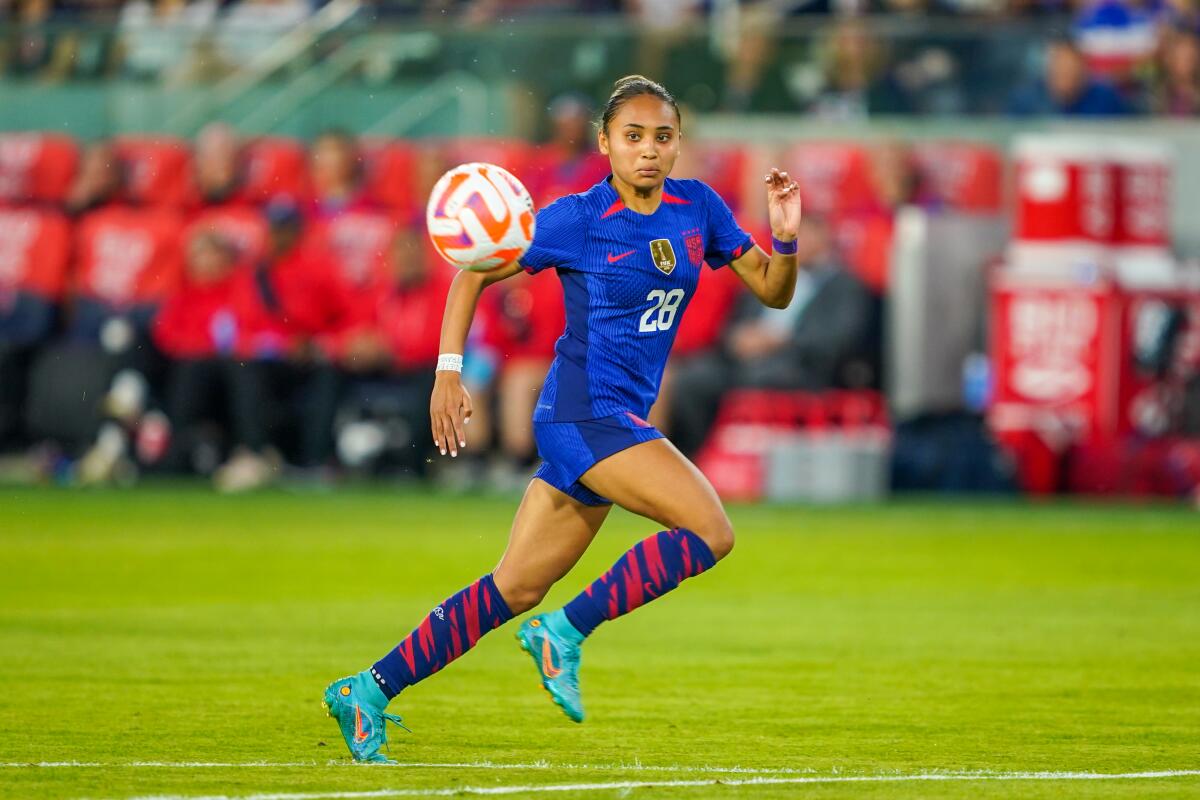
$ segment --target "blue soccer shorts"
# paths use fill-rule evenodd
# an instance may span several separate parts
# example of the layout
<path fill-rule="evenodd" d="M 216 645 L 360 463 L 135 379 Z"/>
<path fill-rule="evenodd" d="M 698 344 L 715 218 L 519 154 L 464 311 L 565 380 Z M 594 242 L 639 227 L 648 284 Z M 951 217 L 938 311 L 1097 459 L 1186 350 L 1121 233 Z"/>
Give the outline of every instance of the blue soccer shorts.
<path fill-rule="evenodd" d="M 663 434 L 656 428 L 630 412 L 592 420 L 567 422 L 533 422 L 533 430 L 539 454 L 543 461 L 535 476 L 583 504 L 592 506 L 609 505 L 612 501 L 592 491 L 579 482 L 579 478 L 599 461 L 642 442 L 663 438 Z"/>

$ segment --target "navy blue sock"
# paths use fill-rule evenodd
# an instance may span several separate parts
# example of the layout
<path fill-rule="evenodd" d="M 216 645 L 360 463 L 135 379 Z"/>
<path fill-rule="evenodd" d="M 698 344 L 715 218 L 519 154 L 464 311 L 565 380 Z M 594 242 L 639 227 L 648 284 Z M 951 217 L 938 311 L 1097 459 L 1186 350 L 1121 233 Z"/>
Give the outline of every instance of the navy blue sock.
<path fill-rule="evenodd" d="M 640 542 L 624 554 L 611 569 L 564 607 L 565 616 L 583 636 L 587 636 L 602 622 L 627 613 L 672 590 L 683 580 L 711 568 L 715 563 L 715 558 L 706 543 L 689 529 L 673 529 L 660 532 Z"/>
<path fill-rule="evenodd" d="M 389 701 L 404 688 L 420 681 L 439 670 L 474 646 L 482 635 L 511 619 L 513 615 L 496 586 L 491 574 L 487 574 L 474 583 L 449 598 L 439 606 L 407 637 L 400 644 L 372 666 L 371 673 Z"/>

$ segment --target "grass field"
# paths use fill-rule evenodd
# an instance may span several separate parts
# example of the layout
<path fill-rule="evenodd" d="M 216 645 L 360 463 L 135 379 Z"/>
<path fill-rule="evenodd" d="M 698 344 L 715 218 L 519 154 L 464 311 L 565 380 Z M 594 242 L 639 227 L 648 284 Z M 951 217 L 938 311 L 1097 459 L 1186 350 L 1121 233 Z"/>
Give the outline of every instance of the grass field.
<path fill-rule="evenodd" d="M 553 797 L 718 798 L 1200 797 L 1200 514 L 1180 508 L 1055 505 L 906 503 L 882 508 L 733 508 L 740 543 L 729 561 L 666 598 L 598 631 L 584 651 L 583 686 L 590 719 L 580 727 L 566 721 L 542 692 L 509 627 L 484 638 L 477 650 L 393 703 L 415 733 L 393 732 L 391 753 L 404 767 L 352 767 L 333 723 L 319 709 L 326 682 L 370 664 L 445 596 L 493 566 L 515 505 L 512 498 L 455 498 L 372 489 L 317 496 L 270 494 L 222 499 L 196 487 L 103 493 L 0 489 L 0 791 L 3 797 L 96 798 L 215 796 L 288 800 L 485 793 L 525 796 L 556 786 Z M 562 603 L 652 526 L 616 512 L 587 557 L 548 599 Z M 1094 779 L 1064 774 L 1173 772 L 1192 774 Z"/>

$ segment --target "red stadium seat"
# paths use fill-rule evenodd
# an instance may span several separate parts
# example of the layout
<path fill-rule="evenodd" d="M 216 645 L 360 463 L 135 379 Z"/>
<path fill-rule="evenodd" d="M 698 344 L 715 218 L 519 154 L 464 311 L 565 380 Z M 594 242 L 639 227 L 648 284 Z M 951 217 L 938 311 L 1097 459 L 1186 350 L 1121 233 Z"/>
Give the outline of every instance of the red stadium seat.
<path fill-rule="evenodd" d="M 203 230 L 213 230 L 229 240 L 238 248 L 241 261 L 248 263 L 256 263 L 265 255 L 268 243 L 268 226 L 262 214 L 256 208 L 238 205 L 230 205 L 206 209 L 195 216 L 186 227 L 183 238 L 185 244 L 197 233 Z"/>
<path fill-rule="evenodd" d="M 709 478 L 720 495 L 728 499 L 756 500 L 761 498 L 766 488 L 767 466 L 765 456 L 782 433 L 799 430 L 846 433 L 854 431 L 871 435 L 889 427 L 886 402 L 881 393 L 869 391 L 835 391 L 816 392 L 773 390 L 735 390 L 727 393 L 723 399 L 712 432 L 695 462 Z"/>
<path fill-rule="evenodd" d="M 936 141 L 916 143 L 913 147 L 913 155 L 923 179 L 922 184 L 930 187 L 936 199 L 953 210 L 971 213 L 1000 214 L 1003 208 L 1003 190 L 1004 160 L 1002 154 L 991 146 L 971 142 Z"/>
<path fill-rule="evenodd" d="M 825 216 L 872 206 L 874 194 L 871 184 L 869 157 L 865 147 L 854 143 L 810 141 L 793 145 L 784 156 L 784 167 L 799 184 L 806 211 Z"/>
<path fill-rule="evenodd" d="M 178 215 L 167 209 L 142 209 L 114 206 L 95 211 L 84 217 L 77 227 L 74 278 L 74 288 L 80 295 L 117 306 L 158 302 L 177 285 L 182 275 L 182 251 L 180 245 L 181 221 Z"/>
<path fill-rule="evenodd" d="M 243 193 L 246 200 L 255 203 L 265 203 L 277 196 L 287 196 L 297 200 L 305 195 L 307 188 L 307 153 L 303 143 L 292 139 L 277 137 L 265 137 L 254 140 L 247 144 L 244 154 L 244 182 Z"/>
<path fill-rule="evenodd" d="M 364 177 L 367 195 L 372 202 L 385 209 L 404 225 L 417 222 L 421 203 L 419 199 L 421 180 L 418 167 L 420 161 L 416 147 L 410 143 L 397 140 L 378 140 L 366 139 L 361 142 L 365 172 Z"/>
<path fill-rule="evenodd" d="M 190 203 L 194 196 L 191 179 L 189 144 L 182 140 L 168 137 L 131 137 L 119 137 L 115 142 L 116 152 L 125 170 L 125 198 L 136 205 L 160 205 L 175 208 L 182 208 Z"/>
<path fill-rule="evenodd" d="M 10 133 L 0 135 L 0 203 L 14 203 L 31 202 L 58 203 L 64 199 L 75 174 L 79 156 L 77 144 L 68 136 L 50 133 Z"/>
<path fill-rule="evenodd" d="M 851 428 L 888 426 L 886 399 L 878 392 L 862 390 L 833 390 L 818 392 L 775 390 L 741 389 L 728 392 L 723 398 L 716 422 L 716 428 L 738 425 L 752 425 L 785 428 Z"/>
<path fill-rule="evenodd" d="M 330 252 L 339 279 L 347 286 L 360 287 L 370 283 L 381 275 L 389 248 L 399 227 L 395 220 L 383 213 L 355 211 L 339 215 L 318 224 L 313 231 L 315 245 Z"/>
<path fill-rule="evenodd" d="M 0 296 L 15 292 L 27 292 L 49 301 L 59 301 L 64 291 L 70 251 L 70 224 L 66 217 L 56 211 L 15 209 L 0 209 Z"/>

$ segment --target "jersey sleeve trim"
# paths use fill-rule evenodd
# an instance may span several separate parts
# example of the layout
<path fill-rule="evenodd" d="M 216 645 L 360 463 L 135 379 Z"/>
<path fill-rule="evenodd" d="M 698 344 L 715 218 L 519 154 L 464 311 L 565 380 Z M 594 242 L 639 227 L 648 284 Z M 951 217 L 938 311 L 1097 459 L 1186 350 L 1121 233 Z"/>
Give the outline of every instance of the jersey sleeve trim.
<path fill-rule="evenodd" d="M 729 265 L 740 258 L 756 246 L 756 242 L 752 236 L 747 236 L 746 240 L 729 254 L 728 260 L 722 263 L 714 264 L 709 264 L 710 269 L 717 270 Z"/>

